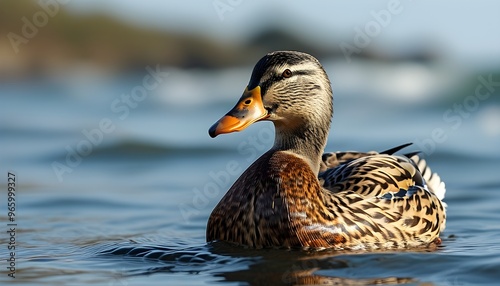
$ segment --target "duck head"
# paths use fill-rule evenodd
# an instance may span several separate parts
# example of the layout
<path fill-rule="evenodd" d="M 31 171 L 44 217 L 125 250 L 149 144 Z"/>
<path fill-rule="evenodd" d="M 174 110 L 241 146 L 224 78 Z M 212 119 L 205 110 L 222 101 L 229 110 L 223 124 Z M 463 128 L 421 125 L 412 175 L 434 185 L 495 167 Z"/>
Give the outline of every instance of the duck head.
<path fill-rule="evenodd" d="M 309 54 L 292 51 L 276 51 L 268 54 L 259 60 L 253 70 L 249 83 L 236 105 L 209 129 L 209 136 L 214 137 L 220 134 L 229 133 L 243 130 L 255 122 L 265 120 L 271 121 L 275 124 L 276 134 L 274 149 L 294 151 L 302 155 L 315 156 L 317 152 L 322 152 L 326 141 L 333 112 L 332 101 L 332 89 L 327 75 L 319 61 Z"/>

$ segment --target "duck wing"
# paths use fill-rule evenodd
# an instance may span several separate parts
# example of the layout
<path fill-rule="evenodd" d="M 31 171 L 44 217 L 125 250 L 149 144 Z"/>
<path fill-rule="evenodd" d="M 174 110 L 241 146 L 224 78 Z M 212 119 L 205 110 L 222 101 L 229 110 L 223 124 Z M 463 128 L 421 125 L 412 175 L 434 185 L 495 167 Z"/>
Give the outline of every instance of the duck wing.
<path fill-rule="evenodd" d="M 320 172 L 323 172 L 329 169 L 334 168 L 349 161 L 363 157 L 371 155 L 380 154 L 386 154 L 391 155 L 408 146 L 412 145 L 412 143 L 406 143 L 384 151 L 380 152 L 373 151 L 367 152 L 348 151 L 340 152 L 330 152 L 322 154 L 322 160 L 320 168 Z M 418 152 L 413 153 L 405 154 L 406 156 L 410 157 L 415 154 L 420 153 Z"/>
<path fill-rule="evenodd" d="M 334 193 L 346 191 L 350 191 L 366 197 L 373 197 L 383 195 L 387 193 L 398 193 L 401 189 L 407 190 L 412 186 L 418 186 L 425 187 L 425 183 L 420 172 L 412 160 L 407 157 L 383 154 L 373 154 L 354 159 L 341 164 L 334 168 L 329 169 L 319 175 L 320 180 L 324 188 Z"/>
<path fill-rule="evenodd" d="M 339 235 L 345 238 L 345 247 L 352 245 L 363 247 L 405 247 L 429 243 L 434 241 L 445 227 L 446 215 L 446 204 L 442 202 L 445 192 L 445 186 L 438 175 L 432 172 L 425 160 L 421 159 L 416 153 L 410 153 L 400 156 L 392 154 L 403 148 L 399 146 L 380 153 L 374 152 L 346 152 L 330 153 L 326 161 L 331 167 L 318 175 L 323 186 L 322 200 L 329 211 L 333 226 L 323 228 L 316 233 L 312 230 L 308 235 L 312 236 L 316 235 L 328 240 L 344 241 Z"/>
<path fill-rule="evenodd" d="M 345 191 L 350 191 L 365 196 L 372 197 L 379 196 L 389 193 L 395 194 L 402 190 L 407 190 L 412 186 L 419 186 L 424 188 L 437 196 L 441 200 L 443 199 L 446 191 L 445 186 L 438 174 L 431 171 L 426 161 L 418 156 L 418 152 L 409 153 L 399 156 L 392 154 L 412 144 L 408 143 L 392 148 L 379 153 L 373 151 L 369 152 L 347 152 L 325 153 L 322 158 L 323 171 L 319 175 L 320 182 L 322 183 L 323 187 L 334 193 Z"/>

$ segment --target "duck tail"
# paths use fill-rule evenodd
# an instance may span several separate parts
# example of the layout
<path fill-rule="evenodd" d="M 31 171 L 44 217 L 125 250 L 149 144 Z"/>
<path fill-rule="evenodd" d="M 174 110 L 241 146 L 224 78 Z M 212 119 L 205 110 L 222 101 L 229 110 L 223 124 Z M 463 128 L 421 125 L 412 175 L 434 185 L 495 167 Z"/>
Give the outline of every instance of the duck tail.
<path fill-rule="evenodd" d="M 445 184 L 437 173 L 431 171 L 426 161 L 415 154 L 410 154 L 412 155 L 410 158 L 418 167 L 422 175 L 422 176 L 425 181 L 430 192 L 436 195 L 441 201 L 444 199 L 446 191 Z"/>

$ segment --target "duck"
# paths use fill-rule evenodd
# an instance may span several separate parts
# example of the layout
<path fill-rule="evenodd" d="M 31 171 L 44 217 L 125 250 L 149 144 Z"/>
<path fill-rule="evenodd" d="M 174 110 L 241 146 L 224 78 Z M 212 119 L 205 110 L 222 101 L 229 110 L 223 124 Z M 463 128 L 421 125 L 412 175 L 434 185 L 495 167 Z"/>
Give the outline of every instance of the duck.
<path fill-rule="evenodd" d="M 315 57 L 306 53 L 294 51 L 276 51 L 267 54 L 256 63 L 247 86 L 235 106 L 208 129 L 212 138 L 222 134 L 241 131 L 258 121 L 272 121 L 275 131 L 274 145 L 248 167 L 234 183 L 213 210 L 207 222 L 206 237 L 207 242 L 222 241 L 250 248 L 289 248 L 350 250 L 373 249 L 395 249 L 441 245 L 440 233 L 445 229 L 446 220 L 445 185 L 437 174 L 431 171 L 424 159 L 416 152 L 400 155 L 394 154 L 410 144 L 405 144 L 380 152 L 334 152 L 324 153 L 330 129 L 333 113 L 333 93 L 329 78 L 323 67 Z"/>

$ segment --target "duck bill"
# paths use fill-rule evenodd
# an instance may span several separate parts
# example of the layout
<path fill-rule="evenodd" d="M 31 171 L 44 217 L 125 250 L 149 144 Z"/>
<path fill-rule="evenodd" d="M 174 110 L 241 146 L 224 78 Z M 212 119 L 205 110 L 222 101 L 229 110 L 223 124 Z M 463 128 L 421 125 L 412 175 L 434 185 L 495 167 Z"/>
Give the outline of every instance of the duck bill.
<path fill-rule="evenodd" d="M 260 85 L 250 90 L 246 88 L 242 96 L 233 109 L 232 109 L 209 129 L 209 135 L 213 138 L 221 134 L 242 131 L 256 121 L 267 119 L 268 115 L 268 111 L 263 107 Z"/>

